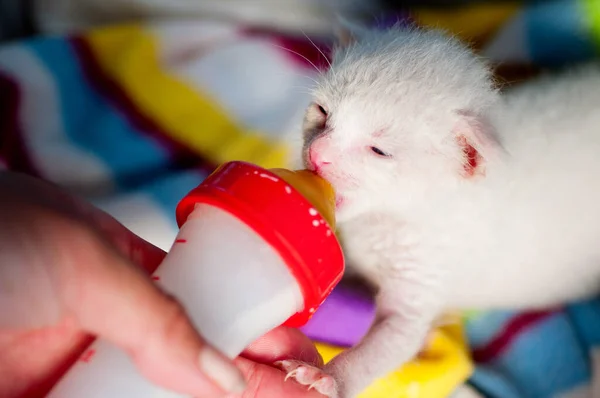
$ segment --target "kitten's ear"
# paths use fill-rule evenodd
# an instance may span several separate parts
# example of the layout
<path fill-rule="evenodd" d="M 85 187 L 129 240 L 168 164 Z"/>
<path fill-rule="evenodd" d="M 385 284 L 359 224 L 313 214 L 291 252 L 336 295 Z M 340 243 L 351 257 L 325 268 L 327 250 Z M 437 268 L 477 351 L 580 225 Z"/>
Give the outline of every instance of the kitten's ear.
<path fill-rule="evenodd" d="M 340 48 L 344 48 L 352 44 L 357 41 L 367 32 L 367 28 L 364 27 L 357 23 L 353 22 L 338 15 L 336 19 L 337 19 L 337 23 L 335 29 L 335 33 L 337 45 Z"/>
<path fill-rule="evenodd" d="M 473 177 L 479 175 L 485 175 L 485 170 L 488 162 L 500 156 L 504 150 L 497 136 L 494 128 L 485 117 L 468 111 L 458 111 L 459 119 L 455 125 L 453 131 L 454 136 L 463 154 L 461 174 L 467 178 Z"/>

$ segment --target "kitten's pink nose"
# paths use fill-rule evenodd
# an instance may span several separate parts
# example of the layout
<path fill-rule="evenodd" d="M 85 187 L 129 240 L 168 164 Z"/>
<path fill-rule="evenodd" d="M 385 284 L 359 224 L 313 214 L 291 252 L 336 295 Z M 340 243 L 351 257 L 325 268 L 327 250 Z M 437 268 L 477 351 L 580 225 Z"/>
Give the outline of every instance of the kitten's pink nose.
<path fill-rule="evenodd" d="M 309 150 L 309 160 L 311 168 L 315 171 L 317 171 L 324 166 L 332 163 L 328 161 L 312 146 Z"/>

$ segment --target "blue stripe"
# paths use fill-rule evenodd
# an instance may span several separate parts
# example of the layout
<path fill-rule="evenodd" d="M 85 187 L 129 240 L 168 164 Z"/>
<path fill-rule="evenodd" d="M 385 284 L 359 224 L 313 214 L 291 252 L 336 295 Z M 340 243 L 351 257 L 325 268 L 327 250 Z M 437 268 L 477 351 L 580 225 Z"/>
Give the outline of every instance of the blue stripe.
<path fill-rule="evenodd" d="M 519 313 L 515 311 L 489 311 L 474 316 L 467 319 L 465 323 L 465 329 L 470 346 L 475 348 L 487 345 L 505 326 L 509 322 Z"/>
<path fill-rule="evenodd" d="M 590 379 L 589 348 L 581 344 L 576 332 L 566 315 L 562 313 L 551 317 L 543 321 L 519 335 L 508 349 L 490 363 L 480 367 L 480 372 L 476 372 L 472 380 L 475 385 L 492 396 L 502 397 L 511 395 L 504 395 L 511 386 L 522 397 L 550 398 L 565 393 L 588 383 Z"/>
<path fill-rule="evenodd" d="M 473 385 L 478 390 L 485 394 L 485 396 L 492 398 L 523 398 L 524 394 L 518 390 L 516 385 L 507 377 L 502 369 L 498 369 L 493 366 L 483 365 L 478 365 L 473 374 L 469 380 L 469 383 Z"/>
<path fill-rule="evenodd" d="M 169 164 L 169 154 L 166 149 L 146 137 L 126 120 L 120 112 L 90 86 L 77 59 L 77 55 L 67 40 L 56 38 L 28 41 L 25 44 L 53 76 L 59 96 L 58 100 L 65 132 L 73 145 L 82 151 L 93 154 L 101 160 L 113 174 L 116 184 L 122 187 L 127 185 L 131 178 L 147 172 L 151 172 Z"/>
<path fill-rule="evenodd" d="M 177 227 L 175 219 L 175 209 L 180 200 L 190 191 L 198 185 L 207 177 L 206 173 L 196 170 L 187 170 L 174 173 L 164 178 L 156 180 L 143 188 L 142 191 L 152 199 L 160 208 L 173 224 Z"/>
<path fill-rule="evenodd" d="M 580 302 L 567 308 L 567 313 L 579 334 L 583 344 L 591 348 L 600 346 L 600 298 L 595 298 L 581 302 Z"/>
<path fill-rule="evenodd" d="M 531 52 L 533 62 L 542 66 L 556 66 L 589 60 L 595 55 L 595 48 L 586 26 L 580 2 L 571 0 L 555 0 L 553 1 L 541 1 L 527 6 L 524 11 L 524 17 L 526 21 L 528 46 Z"/>

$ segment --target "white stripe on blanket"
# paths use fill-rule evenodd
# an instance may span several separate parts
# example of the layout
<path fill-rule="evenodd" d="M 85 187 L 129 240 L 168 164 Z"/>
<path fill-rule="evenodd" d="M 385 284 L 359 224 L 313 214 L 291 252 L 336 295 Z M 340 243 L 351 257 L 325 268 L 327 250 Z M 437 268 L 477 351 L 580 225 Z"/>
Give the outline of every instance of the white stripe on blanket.
<path fill-rule="evenodd" d="M 166 68 L 170 73 L 183 79 L 189 85 L 206 94 L 216 102 L 241 125 L 250 130 L 258 131 L 279 140 L 287 133 L 281 129 L 299 128 L 295 131 L 299 136 L 302 114 L 298 110 L 304 110 L 310 101 L 309 92 L 317 72 L 308 70 L 290 60 L 285 52 L 268 39 L 246 37 L 231 43 L 207 44 L 207 48 L 195 48 L 196 53 L 194 57 L 183 58 L 180 62 L 167 64 Z M 194 48 L 190 45 L 188 51 Z"/>

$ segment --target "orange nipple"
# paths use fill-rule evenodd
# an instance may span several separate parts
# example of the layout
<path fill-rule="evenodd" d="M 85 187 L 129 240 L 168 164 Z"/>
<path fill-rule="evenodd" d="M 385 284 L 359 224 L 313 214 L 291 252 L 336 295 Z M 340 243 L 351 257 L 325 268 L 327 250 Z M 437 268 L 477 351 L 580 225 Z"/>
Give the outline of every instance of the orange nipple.
<path fill-rule="evenodd" d="M 271 172 L 277 175 L 291 185 L 309 201 L 327 222 L 331 228 L 335 231 L 335 193 L 332 186 L 325 180 L 313 172 L 308 170 L 301 170 L 293 171 L 279 168 L 277 169 L 270 169 Z"/>

